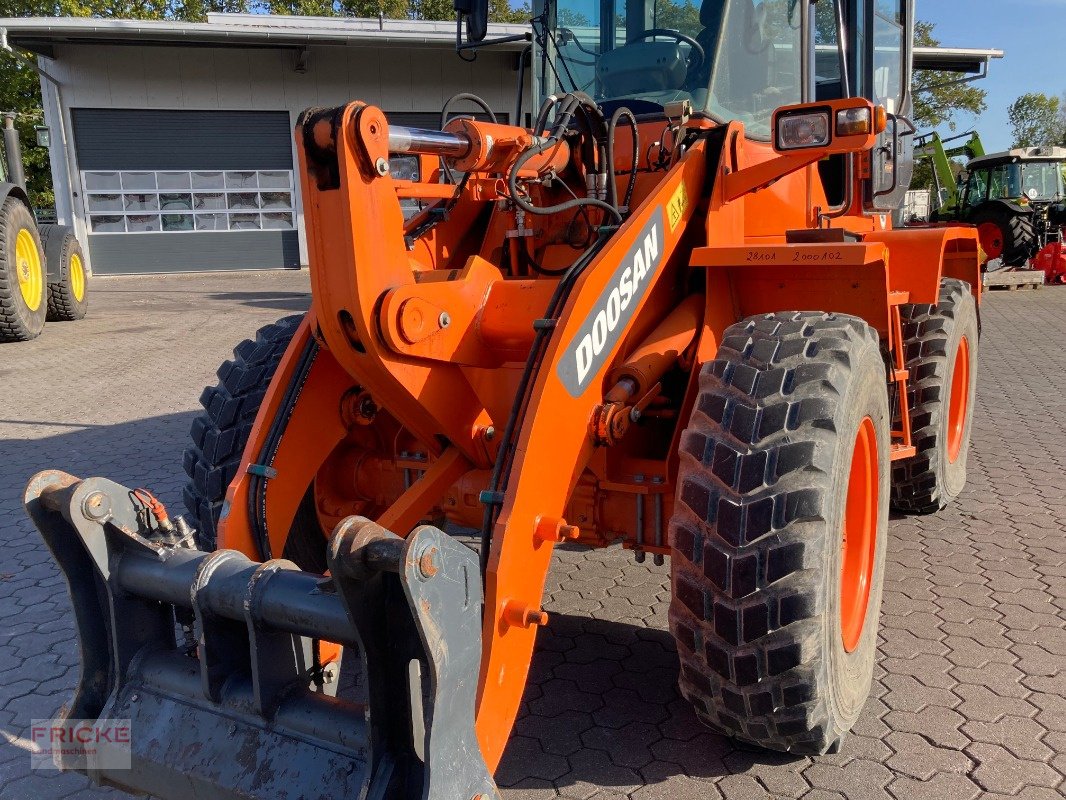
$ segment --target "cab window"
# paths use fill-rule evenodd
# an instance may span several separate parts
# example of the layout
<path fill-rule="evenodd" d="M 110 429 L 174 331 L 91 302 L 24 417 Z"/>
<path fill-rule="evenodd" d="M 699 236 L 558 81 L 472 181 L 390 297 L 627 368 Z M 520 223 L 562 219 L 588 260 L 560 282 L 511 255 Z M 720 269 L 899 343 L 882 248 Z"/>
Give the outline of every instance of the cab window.
<path fill-rule="evenodd" d="M 877 0 L 873 23 L 874 54 L 873 61 L 873 85 L 876 102 L 885 106 L 886 110 L 892 114 L 900 113 L 903 96 L 904 9 L 902 0 Z"/>

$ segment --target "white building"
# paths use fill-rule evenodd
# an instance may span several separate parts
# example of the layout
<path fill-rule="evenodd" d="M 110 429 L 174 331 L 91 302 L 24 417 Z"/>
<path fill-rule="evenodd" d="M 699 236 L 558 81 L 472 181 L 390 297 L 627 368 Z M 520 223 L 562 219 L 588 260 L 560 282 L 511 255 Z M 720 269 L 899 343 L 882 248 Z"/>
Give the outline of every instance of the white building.
<path fill-rule="evenodd" d="M 219 14 L 200 24 L 75 18 L 0 19 L 3 46 L 38 56 L 46 121 L 51 133 L 51 158 L 58 218 L 74 226 L 96 274 L 300 267 L 307 262 L 293 131 L 298 115 L 309 106 L 336 106 L 357 98 L 380 106 L 395 123 L 437 128 L 442 105 L 454 93 L 467 90 L 485 98 L 502 122 L 514 117 L 522 42 L 482 50 L 471 64 L 455 54 L 455 23 L 437 22 Z M 522 26 L 492 26 L 491 36 L 525 32 Z M 527 87 L 522 114 L 529 112 Z"/>
<path fill-rule="evenodd" d="M 159 22 L 86 18 L 0 18 L 0 45 L 36 64 L 40 72 L 46 123 L 51 133 L 51 162 L 59 221 L 74 226 L 95 274 L 282 268 L 307 264 L 307 253 L 293 132 L 298 115 L 307 108 L 363 100 L 381 107 L 396 124 L 436 128 L 444 102 L 456 92 L 473 92 L 486 100 L 501 121 L 515 120 L 518 77 L 523 74 L 522 117 L 530 113 L 530 70 L 519 71 L 524 41 L 482 49 L 472 63 L 455 54 L 455 22 L 212 14 L 206 23 Z M 974 76 L 982 74 L 1001 51 L 917 48 L 914 66 Z M 491 25 L 488 37 L 527 33 L 527 26 Z"/>

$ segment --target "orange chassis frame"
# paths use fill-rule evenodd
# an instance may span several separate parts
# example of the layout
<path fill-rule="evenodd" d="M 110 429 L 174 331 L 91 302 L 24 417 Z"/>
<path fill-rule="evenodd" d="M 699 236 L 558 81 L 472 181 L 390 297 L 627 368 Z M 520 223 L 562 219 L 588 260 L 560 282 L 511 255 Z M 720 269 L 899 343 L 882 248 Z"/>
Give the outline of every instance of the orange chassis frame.
<path fill-rule="evenodd" d="M 646 499 L 668 521 L 672 507 L 682 421 L 694 402 L 698 365 L 714 358 L 725 327 L 752 314 L 797 309 L 833 311 L 861 316 L 879 331 L 891 366 L 885 385 L 896 384 L 903 425 L 893 433 L 893 460 L 912 456 L 899 308 L 904 303 L 936 303 L 941 276 L 967 279 L 979 294 L 978 242 L 973 229 L 946 227 L 893 231 L 884 215 L 863 215 L 859 200 L 831 223 L 858 234 L 859 241 L 787 242 L 786 231 L 820 228 L 818 209 L 827 207 L 816 167 L 824 151 L 776 155 L 768 145 L 745 139 L 743 125 L 732 123 L 715 139 L 701 138 L 665 172 L 641 172 L 631 215 L 605 243 L 576 282 L 552 333 L 515 438 L 512 473 L 493 532 L 487 571 L 477 731 L 486 763 L 494 771 L 504 750 L 523 693 L 538 626 L 546 621 L 540 603 L 554 544 L 571 538 L 598 546 L 621 540 L 626 547 L 666 555 L 669 545 L 633 528 Z M 327 532 L 348 513 L 366 514 L 402 536 L 437 509 L 454 522 L 478 527 L 483 511 L 477 494 L 485 488 L 534 332 L 556 282 L 529 275 L 504 275 L 494 262 L 503 247 L 529 246 L 508 234 L 499 174 L 531 140 L 525 130 L 463 121 L 468 130 L 482 125 L 494 138 L 445 221 L 407 245 L 399 196 L 435 201 L 453 196 L 456 187 L 436 182 L 437 159 L 422 157 L 424 183 L 394 181 L 379 165 L 388 159 L 388 121 L 378 108 L 354 102 L 307 130 L 297 127 L 312 284 L 312 308 L 279 367 L 256 420 L 237 476 L 229 488 L 218 544 L 258 558 L 280 556 L 297 508 L 313 481 L 320 520 Z M 619 364 L 637 350 L 690 367 L 680 408 L 657 413 L 673 431 L 659 456 L 598 445 L 592 432 Z M 626 253 L 631 253 L 658 213 L 662 223 L 655 240 L 663 266 L 648 275 L 648 289 L 582 392 L 575 396 L 563 386 L 556 369 Z M 311 337 L 320 345 L 274 455 L 263 506 L 271 552 L 258 553 L 249 516 L 249 475 Z M 694 316 L 675 315 L 697 270 L 704 271 Z M 624 174 L 633 156 L 620 140 L 615 169 Z M 491 213 L 483 240 L 468 233 Z M 658 134 L 642 124 L 642 150 Z M 711 129 L 711 123 L 692 121 L 690 127 Z"/>

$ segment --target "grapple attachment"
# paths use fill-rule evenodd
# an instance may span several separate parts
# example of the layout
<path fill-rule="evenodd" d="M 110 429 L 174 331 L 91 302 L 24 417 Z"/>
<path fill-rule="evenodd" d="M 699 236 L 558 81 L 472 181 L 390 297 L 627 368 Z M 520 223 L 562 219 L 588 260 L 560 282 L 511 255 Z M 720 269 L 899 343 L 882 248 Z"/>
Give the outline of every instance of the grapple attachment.
<path fill-rule="evenodd" d="M 178 537 L 162 535 L 137 493 L 101 477 L 82 480 L 51 470 L 34 476 L 26 489 L 25 505 L 67 580 L 77 620 L 83 667 L 74 698 L 57 722 L 130 720 L 129 743 L 104 743 L 96 756 L 61 756 L 60 766 L 87 774 L 96 782 L 172 800 L 191 798 L 336 798 L 486 800 L 498 796 L 474 734 L 474 707 L 480 658 L 481 586 L 476 555 L 434 527 L 422 526 L 404 540 L 364 518 L 350 517 L 338 526 L 329 543 L 329 577 L 303 572 L 286 560 L 257 563 L 234 551 L 200 552 Z M 342 663 L 320 663 L 320 643 L 342 645 Z M 115 768 L 105 748 L 128 748 L 129 768 Z"/>

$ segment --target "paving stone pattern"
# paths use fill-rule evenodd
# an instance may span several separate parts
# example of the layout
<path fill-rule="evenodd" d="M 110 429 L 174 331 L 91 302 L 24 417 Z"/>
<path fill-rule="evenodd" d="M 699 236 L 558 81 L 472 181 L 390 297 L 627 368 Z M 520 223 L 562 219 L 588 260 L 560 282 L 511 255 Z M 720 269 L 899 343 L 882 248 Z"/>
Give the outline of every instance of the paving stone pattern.
<path fill-rule="evenodd" d="M 677 660 L 667 626 L 668 568 L 636 564 L 623 551 L 560 547 L 546 590 L 550 624 L 541 631 L 521 716 L 497 776 L 505 800 L 651 798 L 965 799 L 1018 797 L 1033 800 L 1063 797 L 1066 768 L 1066 433 L 1066 288 L 989 295 L 984 303 L 979 397 L 968 488 L 955 506 L 933 517 L 898 517 L 892 521 L 877 673 L 865 712 L 839 754 L 800 759 L 741 747 L 699 725 L 675 688 Z M 151 487 L 173 508 L 180 508 L 181 454 L 200 391 L 234 344 L 267 322 L 307 307 L 307 273 L 97 279 L 94 283 L 91 317 L 79 324 L 50 324 L 35 342 L 0 347 L 0 628 L 0 798 L 22 800 L 124 796 L 113 790 L 94 789 L 79 775 L 31 771 L 26 746 L 31 718 L 48 718 L 68 699 L 77 674 L 77 647 L 66 588 L 20 506 L 21 487 L 33 472 L 49 466 Z"/>

